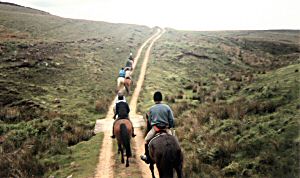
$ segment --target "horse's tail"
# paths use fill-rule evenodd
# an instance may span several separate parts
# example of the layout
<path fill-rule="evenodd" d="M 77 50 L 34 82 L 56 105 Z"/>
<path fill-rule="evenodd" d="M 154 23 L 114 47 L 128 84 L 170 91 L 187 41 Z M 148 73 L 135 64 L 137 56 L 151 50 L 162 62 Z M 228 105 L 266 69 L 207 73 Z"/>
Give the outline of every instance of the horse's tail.
<path fill-rule="evenodd" d="M 126 155 L 127 157 L 131 157 L 132 156 L 130 144 L 130 139 L 128 131 L 126 126 L 123 122 L 120 126 L 121 138 L 121 140 L 126 150 Z"/>
<path fill-rule="evenodd" d="M 125 88 L 127 93 L 131 92 L 129 91 L 129 87 L 127 83 L 125 83 Z"/>

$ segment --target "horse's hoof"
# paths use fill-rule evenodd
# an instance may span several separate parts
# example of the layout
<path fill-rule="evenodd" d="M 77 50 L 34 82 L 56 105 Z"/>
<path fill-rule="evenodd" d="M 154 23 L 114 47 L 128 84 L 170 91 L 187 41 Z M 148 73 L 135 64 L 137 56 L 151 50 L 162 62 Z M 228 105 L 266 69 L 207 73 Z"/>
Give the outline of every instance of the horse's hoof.
<path fill-rule="evenodd" d="M 129 164 L 126 164 L 126 167 L 129 167 Z"/>

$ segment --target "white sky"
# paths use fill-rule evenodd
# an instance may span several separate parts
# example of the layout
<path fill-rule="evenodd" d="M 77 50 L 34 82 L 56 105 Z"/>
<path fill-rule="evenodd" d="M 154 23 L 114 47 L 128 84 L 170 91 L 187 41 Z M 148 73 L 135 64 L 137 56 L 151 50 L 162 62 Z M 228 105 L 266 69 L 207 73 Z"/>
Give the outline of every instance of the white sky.
<path fill-rule="evenodd" d="M 257 29 L 261 30 L 266 29 L 300 29 L 300 0 L 2 0 L 46 11 L 58 16 L 72 18 L 94 20 L 118 23 L 126 23 L 154 26 L 168 27 L 185 30 L 253 30 Z"/>

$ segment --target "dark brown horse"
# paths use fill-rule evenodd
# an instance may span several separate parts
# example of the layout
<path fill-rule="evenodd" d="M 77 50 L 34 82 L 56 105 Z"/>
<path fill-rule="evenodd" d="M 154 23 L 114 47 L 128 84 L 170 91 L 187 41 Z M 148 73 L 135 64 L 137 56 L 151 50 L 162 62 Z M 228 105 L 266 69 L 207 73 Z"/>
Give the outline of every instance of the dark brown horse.
<path fill-rule="evenodd" d="M 124 149 L 126 152 L 126 167 L 130 166 L 129 165 L 129 159 L 132 155 L 130 143 L 131 138 L 132 134 L 132 126 L 131 122 L 127 119 L 119 119 L 115 122 L 114 127 L 114 135 L 116 136 L 118 144 L 118 153 L 121 153 L 121 162 L 124 163 Z"/>
<path fill-rule="evenodd" d="M 182 168 L 183 164 L 183 154 L 180 147 L 176 137 L 172 135 L 165 133 L 158 133 L 157 136 L 152 139 L 149 143 L 149 154 L 151 159 L 150 164 L 150 168 L 152 175 L 153 178 L 155 178 L 154 171 L 154 165 L 155 163 L 159 173 L 159 178 L 173 178 L 174 170 L 175 168 L 177 175 L 178 178 L 182 178 L 183 176 Z M 148 130 L 149 128 L 149 123 L 148 125 Z"/>

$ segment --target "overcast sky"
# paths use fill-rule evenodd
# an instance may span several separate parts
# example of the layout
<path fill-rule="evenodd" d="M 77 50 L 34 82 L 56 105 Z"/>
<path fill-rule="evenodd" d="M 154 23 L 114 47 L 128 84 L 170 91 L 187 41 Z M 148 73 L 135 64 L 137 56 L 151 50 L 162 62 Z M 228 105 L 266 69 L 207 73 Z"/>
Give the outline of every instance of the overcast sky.
<path fill-rule="evenodd" d="M 163 27 L 168 27 L 186 30 L 228 30 L 281 29 L 300 29 L 300 0 L 1 0 L 3 1 L 10 2 L 46 11 L 58 16 L 72 18 L 94 20 L 122 23 L 126 23 L 146 25 L 151 27 L 157 25 Z"/>

